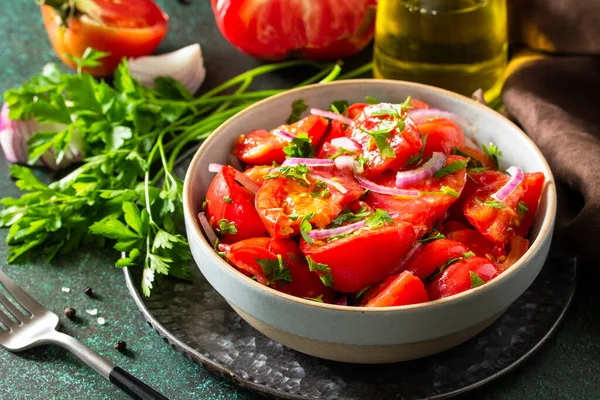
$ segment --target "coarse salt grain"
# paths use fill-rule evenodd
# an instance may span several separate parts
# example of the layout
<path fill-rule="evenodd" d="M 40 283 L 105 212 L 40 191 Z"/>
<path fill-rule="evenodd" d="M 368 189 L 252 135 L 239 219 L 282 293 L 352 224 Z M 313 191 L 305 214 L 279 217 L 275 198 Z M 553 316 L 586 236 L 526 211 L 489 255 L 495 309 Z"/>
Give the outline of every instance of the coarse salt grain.
<path fill-rule="evenodd" d="M 62 287 L 62 291 L 67 293 L 70 292 L 70 288 L 66 287 Z"/>
<path fill-rule="evenodd" d="M 94 316 L 92 315 L 96 315 L 98 314 L 98 310 L 96 309 L 86 309 L 86 313 L 89 313 L 87 314 Z"/>
<path fill-rule="evenodd" d="M 97 320 L 98 324 L 100 325 L 104 325 L 106 321 L 105 320 L 103 317 L 99 317 Z"/>

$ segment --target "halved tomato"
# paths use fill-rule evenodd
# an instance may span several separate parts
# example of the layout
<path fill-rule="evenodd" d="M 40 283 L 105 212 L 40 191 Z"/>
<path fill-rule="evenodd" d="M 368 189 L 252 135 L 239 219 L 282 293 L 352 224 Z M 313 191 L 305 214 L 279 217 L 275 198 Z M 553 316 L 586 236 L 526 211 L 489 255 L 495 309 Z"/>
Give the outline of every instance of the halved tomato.
<path fill-rule="evenodd" d="M 262 236 L 266 236 L 266 230 L 254 206 L 254 194 L 253 194 L 235 181 L 236 172 L 234 168 L 230 166 L 225 166 L 221 170 L 214 178 L 208 189 L 206 197 L 206 211 L 210 225 L 219 231 L 220 227 L 219 221 L 227 220 L 221 224 L 226 224 L 233 223 L 236 233 L 227 233 L 220 236 L 220 240 L 224 243 L 233 243 L 245 239 Z M 233 231 L 233 227 L 229 227 L 228 232 Z"/>
<path fill-rule="evenodd" d="M 449 218 L 464 224 L 470 224 L 464 213 L 464 208 L 465 204 L 469 199 L 477 190 L 493 184 L 500 179 L 505 179 L 506 175 L 500 172 L 493 170 L 486 170 L 488 171 L 476 172 L 468 172 L 467 180 L 460 197 L 452 204 L 448 211 L 449 213 Z"/>
<path fill-rule="evenodd" d="M 365 307 L 384 307 L 397 306 L 421 303 L 428 301 L 428 296 L 422 281 L 410 272 L 405 271 L 397 275 L 391 276 L 385 279 L 380 283 L 368 289 L 361 299 L 361 305 Z"/>
<path fill-rule="evenodd" d="M 479 189 L 466 201 L 464 208 L 464 213 L 470 223 L 490 241 L 503 244 L 508 242 L 515 235 L 526 236 L 533 222 L 545 182 L 544 173 L 526 173 L 522 182 L 510 195 L 501 202 L 490 197 L 497 191 L 509 180 L 508 176 L 501 173 L 493 183 Z"/>
<path fill-rule="evenodd" d="M 452 154 L 454 147 L 463 147 L 465 144 L 465 138 L 461 127 L 453 121 L 445 118 L 437 118 L 418 125 L 418 128 L 422 135 L 427 136 L 425 148 L 422 157 L 427 158 L 431 157 L 434 152 L 442 152 L 446 154 Z"/>
<path fill-rule="evenodd" d="M 276 163 L 282 163 L 286 157 L 283 148 L 289 144 L 289 140 L 282 136 L 275 134 L 273 130 L 269 132 L 262 129 L 256 129 L 246 134 L 240 135 L 236 140 L 233 153 L 240 159 L 248 164 L 255 165 L 262 165 Z M 310 115 L 293 124 L 281 126 L 275 129 L 283 130 L 295 136 L 301 133 L 307 133 L 310 138 L 314 146 L 318 146 L 328 126 L 328 122 L 325 118 L 314 115 Z"/>
<path fill-rule="evenodd" d="M 406 114 L 399 116 L 384 114 L 386 110 L 392 109 L 392 104 L 381 103 L 376 105 L 370 105 L 364 108 L 363 112 L 354 119 L 355 123 L 346 130 L 346 135 L 362 147 L 362 156 L 366 158 L 364 176 L 371 179 L 387 170 L 397 170 L 404 167 L 411 157 L 419 153 L 423 145 L 421 136 L 415 124 L 409 119 L 403 119 Z M 404 127 L 401 131 L 397 126 Z"/>
<path fill-rule="evenodd" d="M 462 257 L 468 250 L 463 244 L 454 240 L 446 239 L 439 239 L 426 244 L 415 254 L 407 261 L 404 267 L 405 271 L 408 271 L 421 279 L 426 278 L 437 271 L 441 267 L 450 259 Z"/>
<path fill-rule="evenodd" d="M 399 213 L 397 218 L 418 226 L 426 226 L 429 231 L 436 221 L 442 219 L 447 209 L 457 200 L 465 185 L 466 177 L 466 169 L 463 169 L 440 178 L 431 177 L 406 188 L 419 190 L 421 194 L 417 197 L 396 196 L 370 192 L 365 196 L 364 201 L 374 208 L 380 208 L 391 213 Z M 372 180 L 378 184 L 389 187 L 395 187 L 396 173 L 388 172 Z M 464 158 L 457 156 L 448 156 L 444 165 L 448 165 L 455 161 L 464 161 Z M 445 186 L 447 193 L 441 192 Z M 455 190 L 454 196 L 448 193 Z"/>
<path fill-rule="evenodd" d="M 299 233 L 299 226 L 305 216 L 313 215 L 307 220 L 313 225 L 319 228 L 324 228 L 348 205 L 357 199 L 364 193 L 364 189 L 357 183 L 351 172 L 339 170 L 334 167 L 314 167 L 306 176 L 306 181 L 282 177 L 266 180 L 256 194 L 255 205 L 261 219 L 272 237 L 279 238 L 286 237 Z M 344 187 L 345 194 L 335 186 L 322 180 L 323 179 L 334 181 Z"/>
<path fill-rule="evenodd" d="M 330 269 L 333 281 L 332 287 L 335 291 L 348 293 L 358 291 L 367 286 L 377 282 L 389 275 L 408 252 L 421 232 L 413 226 L 403 222 L 398 222 L 390 225 L 386 225 L 373 229 L 360 229 L 345 237 L 330 240 L 315 240 L 311 245 L 302 239 L 300 243 L 301 250 L 316 262 L 324 264 Z"/>
<path fill-rule="evenodd" d="M 492 262 L 482 257 L 472 257 L 457 262 L 451 265 L 435 278 L 426 288 L 430 300 L 438 299 L 451 296 L 468 290 L 492 279 L 498 275 L 498 271 Z"/>

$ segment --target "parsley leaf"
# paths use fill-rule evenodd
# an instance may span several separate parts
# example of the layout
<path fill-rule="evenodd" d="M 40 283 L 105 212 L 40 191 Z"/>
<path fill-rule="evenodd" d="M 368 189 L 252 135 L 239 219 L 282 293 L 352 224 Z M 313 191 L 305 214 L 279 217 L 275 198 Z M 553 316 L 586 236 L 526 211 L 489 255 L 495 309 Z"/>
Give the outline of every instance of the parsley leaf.
<path fill-rule="evenodd" d="M 500 170 L 500 166 L 499 159 L 503 154 L 502 153 L 499 149 L 498 146 L 490 142 L 488 146 L 482 145 L 482 149 L 485 154 L 493 160 L 496 168 L 496 170 Z"/>
<path fill-rule="evenodd" d="M 328 190 L 328 186 L 325 182 L 321 180 L 317 180 L 314 185 L 313 189 L 310 193 L 311 196 L 317 198 L 327 198 L 331 196 L 331 192 Z"/>
<path fill-rule="evenodd" d="M 323 294 L 322 294 L 317 297 L 313 298 L 309 297 L 304 297 L 304 299 L 305 299 L 321 303 L 324 303 L 323 298 Z"/>
<path fill-rule="evenodd" d="M 291 124 L 300 120 L 301 118 L 302 113 L 304 113 L 308 108 L 308 107 L 305 103 L 305 99 L 298 99 L 292 103 L 292 111 L 290 115 L 286 121 L 287 124 Z"/>
<path fill-rule="evenodd" d="M 74 57 L 68 54 L 64 54 L 70 61 L 74 62 L 77 68 L 78 73 L 81 74 L 83 68 L 88 67 L 90 68 L 95 67 L 102 65 L 101 61 L 98 61 L 110 55 L 110 53 L 98 51 L 91 48 L 87 48 L 84 52 L 81 58 Z"/>
<path fill-rule="evenodd" d="M 365 221 L 366 225 L 371 229 L 377 228 L 387 223 L 394 223 L 393 218 L 384 210 L 380 209 L 376 209 L 374 213 L 367 217 Z"/>
<path fill-rule="evenodd" d="M 475 272 L 471 271 L 468 273 L 470 274 L 471 284 L 471 288 L 475 288 L 482 285 L 486 283 L 485 281 L 478 276 Z"/>
<path fill-rule="evenodd" d="M 365 96 L 365 103 L 373 105 L 378 104 L 381 102 L 376 98 L 371 96 Z"/>
<path fill-rule="evenodd" d="M 322 272 L 318 274 L 320 279 L 326 287 L 331 288 L 333 284 L 333 280 L 330 268 L 325 264 L 319 263 L 314 261 L 310 256 L 306 256 L 306 260 L 307 260 L 310 271 Z"/>
<path fill-rule="evenodd" d="M 475 253 L 471 252 L 473 251 L 468 251 L 464 253 L 463 254 L 462 256 L 464 260 L 465 259 L 471 258 L 475 256 Z"/>
<path fill-rule="evenodd" d="M 311 219 L 316 215 L 313 212 L 302 217 L 302 219 L 299 227 L 302 238 L 306 241 L 309 245 L 313 243 L 313 240 L 307 233 L 311 231 L 312 230 L 312 226 L 309 221 Z"/>
<path fill-rule="evenodd" d="M 223 202 L 226 203 L 231 204 L 232 202 L 232 198 L 228 196 L 226 196 L 223 198 Z"/>
<path fill-rule="evenodd" d="M 482 201 L 478 199 L 477 198 L 477 203 L 492 208 L 498 209 L 502 209 L 506 207 L 503 203 L 497 200 Z"/>
<path fill-rule="evenodd" d="M 377 147 L 383 158 L 395 158 L 396 156 L 394 149 L 390 145 L 387 140 L 388 138 L 392 137 L 391 131 L 392 131 L 396 128 L 395 124 L 388 121 L 381 121 L 378 126 L 377 130 L 366 130 L 361 128 L 361 131 L 368 134 L 374 140 Z"/>
<path fill-rule="evenodd" d="M 283 147 L 283 150 L 287 157 L 291 157 L 310 158 L 314 157 L 315 153 L 315 149 L 312 143 L 312 138 L 309 137 L 307 133 L 303 132 L 295 137 L 289 144 Z"/>
<path fill-rule="evenodd" d="M 450 164 L 440 169 L 434 174 L 435 178 L 440 179 L 447 175 L 456 173 L 457 172 L 462 169 L 466 168 L 467 162 L 468 161 L 456 160 Z"/>
<path fill-rule="evenodd" d="M 420 243 L 424 244 L 437 240 L 446 238 L 445 237 L 445 235 L 438 231 L 434 229 L 430 232 L 430 233 L 419 240 Z"/>
<path fill-rule="evenodd" d="M 217 232 L 221 235 L 231 234 L 234 235 L 238 233 L 238 231 L 234 222 L 230 222 L 226 219 L 222 219 L 218 221 L 218 225 Z"/>
<path fill-rule="evenodd" d="M 309 168 L 304 164 L 298 164 L 294 166 L 288 166 L 280 167 L 279 171 L 265 176 L 262 178 L 267 179 L 272 179 L 277 178 L 282 176 L 288 179 L 291 179 L 298 183 L 302 186 L 307 187 L 310 185 L 310 181 L 308 180 L 307 175 L 309 172 Z"/>
<path fill-rule="evenodd" d="M 255 260 L 261 267 L 265 275 L 268 280 L 268 285 L 271 285 L 275 282 L 279 281 L 283 284 L 292 283 L 292 278 L 291 273 L 289 269 L 285 264 L 280 254 L 278 254 L 276 259 L 264 259 L 256 258 Z"/>
<path fill-rule="evenodd" d="M 330 109 L 337 114 L 342 114 L 347 110 L 349 106 L 349 102 L 345 100 L 336 100 L 331 103 Z"/>
<path fill-rule="evenodd" d="M 364 169 L 365 165 L 369 160 L 368 158 L 364 157 L 361 155 L 355 160 L 357 161 L 356 168 L 356 172 L 359 173 L 364 173 Z"/>
<path fill-rule="evenodd" d="M 355 298 L 355 300 L 359 300 L 372 285 L 368 285 L 356 293 Z"/>
<path fill-rule="evenodd" d="M 525 203 L 521 201 L 519 201 L 517 205 L 517 210 L 518 214 L 523 215 L 528 214 L 526 213 L 530 210 L 529 209 Z"/>
<path fill-rule="evenodd" d="M 450 187 L 446 186 L 442 186 L 441 191 L 443 193 L 449 195 L 453 197 L 459 197 L 460 193 L 454 189 Z"/>
<path fill-rule="evenodd" d="M 337 152 L 334 154 L 327 157 L 330 159 L 335 159 L 340 156 L 345 155 L 354 155 L 355 153 L 351 151 L 341 147 L 338 147 Z"/>
<path fill-rule="evenodd" d="M 328 227 L 329 229 L 333 228 L 337 228 L 345 223 L 351 223 L 356 222 L 362 220 L 372 214 L 371 213 L 366 206 L 361 206 L 355 213 L 346 208 L 345 210 L 332 220 Z"/>
<path fill-rule="evenodd" d="M 408 166 L 418 165 L 421 161 L 423 159 L 423 155 L 426 145 L 428 137 L 428 135 L 424 135 L 420 133 L 419 132 L 422 142 L 422 146 L 420 150 L 417 154 L 410 157 L 405 165 L 405 168 L 410 167 Z"/>

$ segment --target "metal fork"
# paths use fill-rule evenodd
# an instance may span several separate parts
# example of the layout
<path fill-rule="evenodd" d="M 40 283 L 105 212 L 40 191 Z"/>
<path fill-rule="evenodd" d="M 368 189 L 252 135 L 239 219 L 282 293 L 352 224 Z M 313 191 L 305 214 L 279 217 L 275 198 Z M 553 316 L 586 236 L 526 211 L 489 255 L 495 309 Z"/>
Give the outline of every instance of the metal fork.
<path fill-rule="evenodd" d="M 133 398 L 143 400 L 168 400 L 168 399 L 122 369 L 114 365 L 72 337 L 56 330 L 59 320 L 58 316 L 46 309 L 21 288 L 14 283 L 0 270 L 0 283 L 19 305 L 31 315 L 29 317 L 0 293 L 0 302 L 10 314 L 12 318 L 0 309 L 0 321 L 5 328 L 0 325 L 0 346 L 12 352 L 17 352 L 41 345 L 48 344 L 58 345 L 69 351 L 112 383 Z"/>

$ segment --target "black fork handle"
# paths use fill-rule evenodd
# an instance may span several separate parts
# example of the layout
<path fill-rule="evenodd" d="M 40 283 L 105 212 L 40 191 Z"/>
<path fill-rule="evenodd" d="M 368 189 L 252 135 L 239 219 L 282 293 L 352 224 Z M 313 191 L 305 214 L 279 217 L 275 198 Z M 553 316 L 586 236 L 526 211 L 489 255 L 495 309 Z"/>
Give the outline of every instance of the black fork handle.
<path fill-rule="evenodd" d="M 109 375 L 109 381 L 133 398 L 137 400 L 167 400 L 169 399 L 156 391 L 152 388 L 119 367 L 114 367 Z"/>

